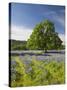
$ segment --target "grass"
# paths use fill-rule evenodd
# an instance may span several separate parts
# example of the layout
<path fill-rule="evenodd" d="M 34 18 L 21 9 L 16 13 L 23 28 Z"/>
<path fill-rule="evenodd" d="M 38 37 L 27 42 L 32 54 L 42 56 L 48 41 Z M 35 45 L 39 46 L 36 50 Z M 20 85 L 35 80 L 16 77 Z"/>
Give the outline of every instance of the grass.
<path fill-rule="evenodd" d="M 60 84 L 64 84 L 65 82 L 65 70 L 64 63 L 65 62 L 61 61 L 60 62 L 52 60 L 48 62 L 44 60 L 40 61 L 42 60 L 39 61 L 35 59 L 37 58 L 31 58 L 33 59 L 29 62 L 31 63 L 26 64 L 23 59 L 22 61 L 21 58 L 18 56 L 12 56 L 11 61 L 12 59 L 13 64 L 11 64 L 11 87 L 27 86 L 38 86 L 47 85 Z"/>

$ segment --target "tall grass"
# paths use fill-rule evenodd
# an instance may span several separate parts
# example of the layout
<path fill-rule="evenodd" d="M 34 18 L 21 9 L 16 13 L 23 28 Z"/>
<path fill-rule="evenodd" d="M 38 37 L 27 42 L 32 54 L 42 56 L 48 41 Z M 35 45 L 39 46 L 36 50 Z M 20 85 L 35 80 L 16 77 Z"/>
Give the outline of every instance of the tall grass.
<path fill-rule="evenodd" d="M 35 58 L 31 58 L 33 59 L 30 61 L 31 62 L 27 64 L 23 62 L 25 61 L 21 60 L 22 59 L 18 57 L 20 56 L 14 56 L 13 58 L 12 56 L 12 60 L 11 63 L 12 61 L 11 68 L 11 85 L 12 87 L 27 86 L 35 86 L 42 85 L 40 86 L 45 85 L 60 84 L 64 84 L 65 80 L 64 62 L 62 61 L 59 62 L 57 61 L 52 60 L 48 62 L 44 60 L 43 61 L 39 60 L 41 61 L 35 60 Z"/>

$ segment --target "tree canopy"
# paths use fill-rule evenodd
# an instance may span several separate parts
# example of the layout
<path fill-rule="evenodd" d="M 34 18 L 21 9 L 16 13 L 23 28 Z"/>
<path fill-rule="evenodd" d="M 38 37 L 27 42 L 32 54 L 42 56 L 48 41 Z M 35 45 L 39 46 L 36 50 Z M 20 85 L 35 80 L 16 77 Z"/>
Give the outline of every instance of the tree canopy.
<path fill-rule="evenodd" d="M 62 44 L 62 42 L 60 38 L 59 37 L 57 32 L 55 32 L 55 28 L 54 23 L 48 20 L 44 20 L 46 21 L 41 22 L 35 26 L 35 27 L 31 35 L 30 36 L 30 37 L 27 42 L 27 47 L 32 50 L 46 50 L 44 51 L 54 49 L 59 49 Z"/>

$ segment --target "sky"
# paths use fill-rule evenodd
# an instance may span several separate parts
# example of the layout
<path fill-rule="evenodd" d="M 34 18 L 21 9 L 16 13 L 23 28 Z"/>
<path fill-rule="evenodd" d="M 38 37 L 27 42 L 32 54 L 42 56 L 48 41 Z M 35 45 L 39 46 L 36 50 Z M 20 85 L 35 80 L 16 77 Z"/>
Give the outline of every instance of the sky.
<path fill-rule="evenodd" d="M 65 42 L 64 35 L 65 37 L 64 33 L 65 35 L 65 7 L 63 6 L 46 5 L 38 4 L 30 4 L 16 3 L 11 3 L 11 39 L 20 40 L 27 40 L 30 36 L 36 24 L 40 23 L 40 22 L 45 20 L 49 20 L 53 22 L 55 26 L 55 31 L 58 32 L 59 37 L 63 40 L 63 44 Z"/>

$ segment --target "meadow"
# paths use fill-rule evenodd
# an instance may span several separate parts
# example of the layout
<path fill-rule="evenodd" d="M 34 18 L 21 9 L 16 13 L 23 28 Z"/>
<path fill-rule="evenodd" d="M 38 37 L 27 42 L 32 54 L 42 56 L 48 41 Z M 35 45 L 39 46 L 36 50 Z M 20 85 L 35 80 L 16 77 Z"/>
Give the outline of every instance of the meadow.
<path fill-rule="evenodd" d="M 19 55 L 12 55 L 11 58 L 11 87 L 27 86 L 39 86 L 48 85 L 63 84 L 65 83 L 65 65 L 64 58 L 65 60 L 64 55 L 65 54 L 57 54 L 59 53 L 54 54 L 54 53 L 52 54 L 48 53 L 51 55 L 41 55 L 37 54 L 39 55 L 34 55 L 24 54 L 24 56 L 22 55 L 17 56 Z"/>

